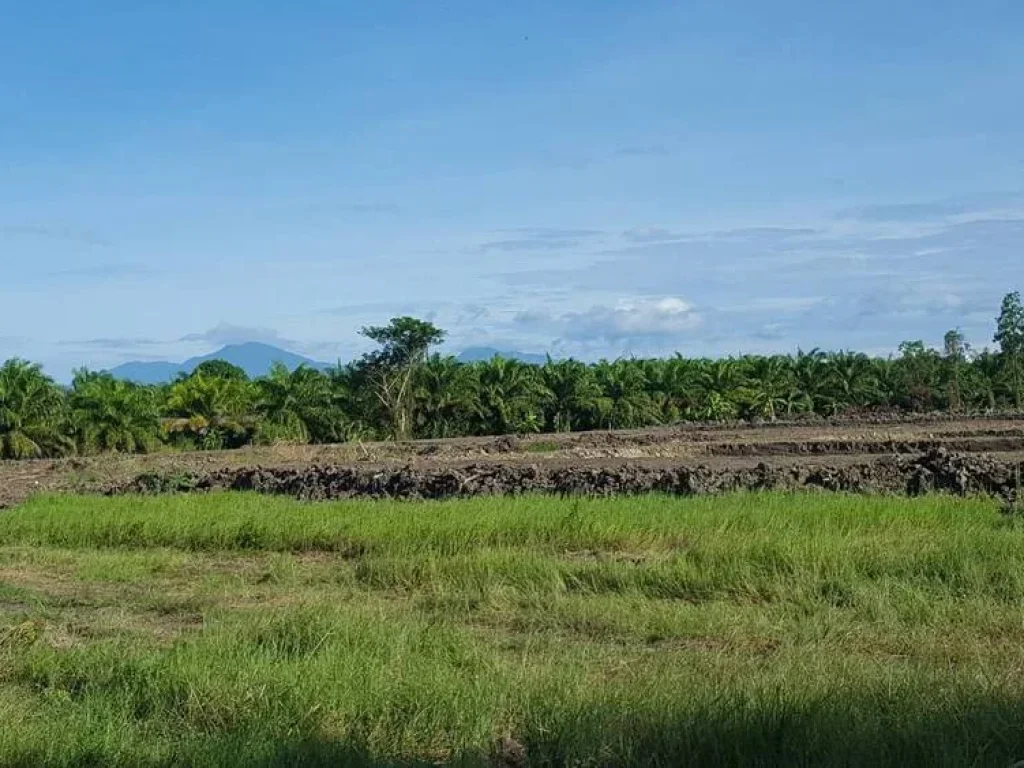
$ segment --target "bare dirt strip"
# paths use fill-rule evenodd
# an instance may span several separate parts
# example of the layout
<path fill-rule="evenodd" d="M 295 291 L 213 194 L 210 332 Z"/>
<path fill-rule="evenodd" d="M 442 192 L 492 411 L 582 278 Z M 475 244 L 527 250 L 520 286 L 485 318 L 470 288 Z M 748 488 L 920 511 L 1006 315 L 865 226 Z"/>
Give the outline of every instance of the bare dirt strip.
<path fill-rule="evenodd" d="M 934 488 L 957 493 L 985 493 L 1015 499 L 1024 469 L 1024 415 L 968 418 L 941 416 L 909 418 L 884 417 L 773 424 L 685 425 L 658 429 L 315 446 L 284 445 L 215 452 L 162 453 L 145 456 L 113 456 L 0 463 L 0 507 L 11 506 L 39 492 L 111 493 L 236 488 L 314 499 L 358 496 L 428 498 L 531 492 L 605 494 L 659 491 L 691 495 L 743 489 L 814 489 L 865 492 L 920 493 Z"/>
<path fill-rule="evenodd" d="M 100 457 L 0 463 L 0 507 L 12 506 L 37 493 L 119 493 L 141 490 L 248 488 L 312 499 L 358 496 L 421 498 L 536 492 L 567 494 L 643 493 L 652 490 L 684 494 L 714 493 L 741 488 L 817 488 L 863 492 L 918 493 L 933 486 L 961 493 L 983 492 L 1013 499 L 1024 467 L 1024 415 L 955 419 L 943 416 L 819 421 L 804 423 L 693 425 L 642 430 L 321 445 L 274 445 L 231 451 Z"/>

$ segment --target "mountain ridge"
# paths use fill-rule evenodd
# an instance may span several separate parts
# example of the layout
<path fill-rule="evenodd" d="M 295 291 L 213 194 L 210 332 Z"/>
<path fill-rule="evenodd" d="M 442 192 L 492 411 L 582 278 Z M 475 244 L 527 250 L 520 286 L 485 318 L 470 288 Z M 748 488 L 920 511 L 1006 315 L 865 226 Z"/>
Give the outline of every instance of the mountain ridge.
<path fill-rule="evenodd" d="M 143 384 L 159 384 L 171 381 L 181 374 L 188 375 L 203 362 L 216 359 L 224 360 L 241 368 L 252 378 L 266 375 L 275 362 L 281 362 L 291 371 L 303 364 L 322 371 L 334 364 L 315 360 L 279 347 L 259 342 L 247 342 L 228 345 L 212 353 L 190 358 L 180 363 L 168 361 L 131 361 L 123 363 L 107 370 L 115 377 Z M 532 364 L 543 364 L 547 359 L 545 355 L 478 346 L 466 348 L 455 356 L 459 361 L 465 363 L 491 360 L 495 355 Z"/>
<path fill-rule="evenodd" d="M 224 360 L 241 368 L 251 377 L 265 376 L 275 362 L 281 362 L 291 371 L 303 364 L 321 370 L 331 365 L 267 344 L 255 342 L 228 345 L 212 353 L 190 358 L 181 363 L 165 361 L 129 361 L 108 370 L 115 377 L 145 384 L 158 384 L 172 380 L 182 373 L 188 375 L 202 363 L 211 360 Z"/>

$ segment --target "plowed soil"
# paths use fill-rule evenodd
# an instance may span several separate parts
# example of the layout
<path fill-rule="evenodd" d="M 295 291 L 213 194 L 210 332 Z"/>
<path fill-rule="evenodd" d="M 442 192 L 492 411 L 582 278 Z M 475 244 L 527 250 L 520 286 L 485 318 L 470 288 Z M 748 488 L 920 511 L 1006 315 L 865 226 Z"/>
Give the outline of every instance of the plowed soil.
<path fill-rule="evenodd" d="M 336 498 L 352 496 L 435 498 L 465 495 L 532 492 L 610 494 L 654 491 L 693 494 L 742 489 L 813 489 L 915 493 L 934 488 L 959 493 L 986 492 L 1013 499 L 1024 469 L 1024 415 L 958 419 L 942 416 L 911 418 L 883 417 L 797 423 L 693 425 L 644 430 L 314 446 L 284 445 L 215 452 L 166 452 L 145 456 L 113 456 L 0 463 L 0 508 L 16 504 L 35 493 L 71 492 L 102 493 L 239 488 L 311 498 Z"/>

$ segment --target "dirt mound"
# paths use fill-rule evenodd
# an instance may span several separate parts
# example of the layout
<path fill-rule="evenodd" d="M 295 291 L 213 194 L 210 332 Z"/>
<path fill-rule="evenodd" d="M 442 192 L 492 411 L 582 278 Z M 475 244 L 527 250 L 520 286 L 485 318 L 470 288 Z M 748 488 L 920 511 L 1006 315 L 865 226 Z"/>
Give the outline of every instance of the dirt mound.
<path fill-rule="evenodd" d="M 682 495 L 697 495 L 741 491 L 806 489 L 863 493 L 896 493 L 914 495 L 935 491 L 961 495 L 984 494 L 1014 500 L 1023 465 L 982 456 L 962 455 L 938 448 L 918 456 L 894 456 L 863 463 L 834 466 L 803 463 L 778 467 L 761 463 L 751 467 L 726 468 L 707 466 L 650 466 L 638 463 L 601 467 L 508 463 L 471 464 L 463 467 L 403 467 L 376 469 L 331 465 L 296 468 L 255 468 L 224 469 L 205 474 L 164 476 L 150 473 L 108 490 L 110 494 L 237 490 L 283 495 L 310 500 L 340 499 L 355 497 L 421 499 L 438 499 L 484 495 L 514 495 L 524 493 L 601 496 L 658 492 Z"/>
<path fill-rule="evenodd" d="M 967 475 L 967 485 L 986 485 L 992 470 L 974 464 L 956 474 L 928 464 L 929 457 L 947 454 L 989 455 L 1000 465 L 1012 466 L 1024 460 L 1024 416 L 1004 413 L 970 417 L 946 414 L 915 415 L 886 412 L 752 424 L 744 422 L 672 425 L 650 429 L 305 446 L 278 445 L 205 452 L 160 452 L 148 455 L 111 454 L 67 459 L 0 462 L 0 509 L 17 505 L 35 494 L 120 492 L 131 487 L 152 492 L 174 492 L 249 485 L 269 492 L 292 493 L 312 498 L 357 495 L 440 497 L 478 493 L 513 493 L 531 489 L 555 493 L 608 493 L 659 490 L 681 493 L 701 493 L 748 487 L 810 487 L 914 492 L 915 488 L 954 486 Z"/>

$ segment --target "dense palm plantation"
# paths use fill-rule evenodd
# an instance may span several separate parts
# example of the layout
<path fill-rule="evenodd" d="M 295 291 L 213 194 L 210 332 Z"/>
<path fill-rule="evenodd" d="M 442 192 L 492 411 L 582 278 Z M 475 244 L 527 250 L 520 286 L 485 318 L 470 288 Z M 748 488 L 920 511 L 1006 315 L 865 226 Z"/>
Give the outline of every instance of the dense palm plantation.
<path fill-rule="evenodd" d="M 687 421 L 774 420 L 881 410 L 912 412 L 945 411 L 971 413 L 1019 409 L 1024 386 L 1024 318 L 1018 295 L 1007 296 L 995 335 L 1000 350 L 972 353 L 956 330 L 946 334 L 943 350 L 929 349 L 920 341 L 903 343 L 895 357 L 882 359 L 847 351 L 705 359 L 622 359 L 588 364 L 573 360 L 550 360 L 539 366 L 501 358 L 467 364 L 426 351 L 445 335 L 428 324 L 402 317 L 386 328 L 370 329 L 382 337 L 388 354 L 372 353 L 361 360 L 329 370 L 275 368 L 265 377 L 250 381 L 244 371 L 221 361 L 206 362 L 191 374 L 166 385 L 145 387 L 87 371 L 78 372 L 70 388 L 62 388 L 31 363 L 12 359 L 0 367 L 0 459 L 17 459 L 110 451 L 143 452 L 163 447 L 214 449 L 280 442 L 323 443 L 392 438 L 399 434 L 418 438 L 636 428 Z M 398 399 L 393 382 L 400 382 L 402 397 Z"/>

